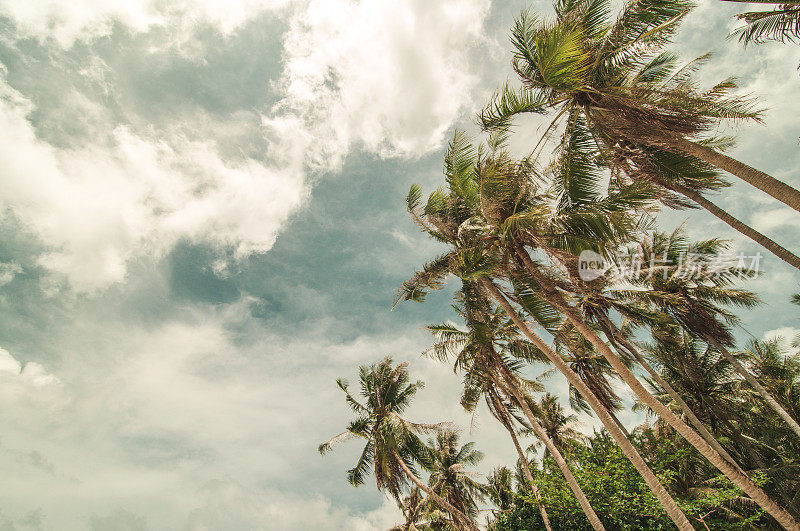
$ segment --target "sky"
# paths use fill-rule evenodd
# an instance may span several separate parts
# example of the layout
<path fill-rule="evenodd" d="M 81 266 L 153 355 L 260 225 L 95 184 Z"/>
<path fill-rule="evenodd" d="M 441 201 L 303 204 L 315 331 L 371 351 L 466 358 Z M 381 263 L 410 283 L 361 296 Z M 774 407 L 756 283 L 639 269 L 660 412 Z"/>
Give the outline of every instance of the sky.
<path fill-rule="evenodd" d="M 484 412 L 469 417 L 458 406 L 459 380 L 447 366 L 419 356 L 431 341 L 423 326 L 450 318 L 451 286 L 422 305 L 407 303 L 390 312 L 395 288 L 439 249 L 416 230 L 404 210 L 403 198 L 412 182 L 431 190 L 440 183 L 443 148 L 457 127 L 479 138 L 473 115 L 511 74 L 508 29 L 522 8 L 549 14 L 546 2 L 380 0 L 76 0 L 72 2 L 0 0 L 0 478 L 0 529 L 119 530 L 168 529 L 383 530 L 397 521 L 398 510 L 369 483 L 356 489 L 346 484 L 345 473 L 361 448 L 356 441 L 320 458 L 316 445 L 343 429 L 349 414 L 334 381 L 388 355 L 410 363 L 411 377 L 428 383 L 407 415 L 419 421 L 455 420 L 486 455 L 479 472 L 513 461 L 513 448 Z M 771 45 L 745 49 L 727 37 L 742 6 L 706 0 L 689 16 L 674 48 L 687 60 L 712 49 L 716 54 L 698 76 L 707 85 L 732 75 L 767 108 L 763 125 L 738 125 L 735 156 L 795 186 L 800 186 L 798 47 Z M 742 339 L 791 333 L 799 317 L 787 298 L 798 289 L 797 277 L 775 258 L 762 259 L 763 276 L 749 285 L 765 299 L 762 308 L 743 314 Z M 742 184 L 713 199 L 795 251 L 800 221 L 788 209 Z M 753 253 L 757 249 L 704 212 L 664 212 L 659 221 L 665 228 L 685 224 L 694 237 L 731 237 L 733 249 Z M 513 145 L 521 151 L 534 142 L 542 120 L 521 121 Z M 564 398 L 565 382 L 553 377 L 547 387 Z M 628 424 L 642 420 L 633 414 L 622 414 Z M 591 430 L 595 421 L 583 416 L 584 430 Z"/>

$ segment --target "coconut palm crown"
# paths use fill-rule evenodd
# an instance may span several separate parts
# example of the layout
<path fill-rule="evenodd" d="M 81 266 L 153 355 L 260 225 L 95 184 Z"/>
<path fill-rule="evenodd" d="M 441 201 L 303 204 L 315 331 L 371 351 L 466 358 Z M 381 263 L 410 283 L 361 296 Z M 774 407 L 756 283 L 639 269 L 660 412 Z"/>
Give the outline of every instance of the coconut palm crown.
<path fill-rule="evenodd" d="M 414 457 L 422 448 L 419 434 L 435 429 L 435 425 L 418 424 L 407 421 L 402 415 L 419 389 L 424 385 L 422 381 L 410 382 L 406 364 L 393 365 L 393 360 L 389 356 L 376 364 L 360 367 L 359 374 L 360 394 L 364 400 L 360 401 L 349 392 L 349 383 L 343 379 L 338 379 L 337 384 L 344 393 L 347 404 L 356 413 L 357 418 L 349 423 L 345 431 L 319 446 L 319 453 L 324 454 L 331 450 L 335 444 L 354 437 L 365 439 L 366 443 L 356 465 L 347 472 L 347 480 L 355 487 L 364 484 L 368 472 L 372 469 L 379 490 L 387 490 L 395 499 L 400 500 L 408 480 L 397 459 L 398 455 L 410 470 L 414 470 Z"/>

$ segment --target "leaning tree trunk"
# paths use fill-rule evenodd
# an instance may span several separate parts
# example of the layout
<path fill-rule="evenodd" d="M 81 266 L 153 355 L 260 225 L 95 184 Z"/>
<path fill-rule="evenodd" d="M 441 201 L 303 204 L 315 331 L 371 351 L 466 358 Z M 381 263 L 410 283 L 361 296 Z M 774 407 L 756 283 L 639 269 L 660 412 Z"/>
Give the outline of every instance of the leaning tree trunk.
<path fill-rule="evenodd" d="M 620 447 L 625 456 L 630 460 L 670 518 L 681 531 L 688 531 L 694 529 L 685 515 L 634 447 L 611 418 L 606 409 L 588 387 L 559 355 L 539 336 L 531 330 L 497 287 L 488 279 L 484 278 L 479 281 L 483 287 L 504 310 L 521 332 L 538 348 L 543 352 L 546 356 L 588 402 L 595 412 L 600 420 Z"/>
<path fill-rule="evenodd" d="M 615 422 L 625 436 L 625 437 L 629 439 L 630 438 L 630 434 L 629 432 L 622 422 L 621 422 L 612 409 L 608 408 L 609 414 L 611 417 Z"/>
<path fill-rule="evenodd" d="M 701 206 L 734 229 L 757 243 L 785 262 L 794 267 L 800 270 L 800 257 L 799 257 L 770 238 L 734 217 L 699 193 L 684 187 L 675 187 L 676 190 Z"/>
<path fill-rule="evenodd" d="M 709 147 L 683 138 L 672 138 L 667 142 L 674 148 L 730 173 L 771 196 L 775 199 L 800 212 L 800 191 L 773 177 L 733 158 Z"/>
<path fill-rule="evenodd" d="M 612 344 L 620 343 L 648 373 L 668 394 L 678 405 L 693 425 L 708 443 L 714 448 L 727 460 L 734 466 L 741 470 L 741 468 L 737 463 L 728 453 L 695 414 L 682 398 L 675 390 L 647 361 L 635 345 L 624 337 L 612 322 L 601 320 L 600 324 L 604 332 L 608 337 Z"/>
<path fill-rule="evenodd" d="M 668 408 L 649 393 L 622 361 L 588 325 L 572 306 L 568 305 L 556 290 L 546 288 L 545 280 L 532 263 L 526 252 L 520 253 L 529 272 L 542 288 L 538 294 L 568 319 L 580 334 L 590 342 L 609 362 L 623 380 L 643 403 L 649 407 L 692 445 L 711 463 L 785 528 L 795 531 L 800 531 L 800 526 L 788 511 L 774 501 L 752 480 L 724 458 L 708 443 Z"/>
<path fill-rule="evenodd" d="M 502 414 L 505 416 L 500 421 L 509 433 L 523 468 L 523 474 L 527 481 L 535 498 L 546 529 L 546 531 L 553 531 L 546 509 L 540 495 L 530 468 L 530 464 L 526 457 L 524 452 L 521 447 L 513 427 L 508 418 L 509 414 L 503 405 Z"/>
<path fill-rule="evenodd" d="M 529 421 L 536 435 L 545 445 L 546 449 L 550 451 L 558 467 L 575 496 L 593 528 L 597 531 L 605 531 L 603 524 L 593 509 L 562 455 L 550 439 L 529 407 L 522 392 L 514 379 L 504 374 L 502 382 L 498 382 L 504 390 L 512 396 Z"/>
<path fill-rule="evenodd" d="M 437 494 L 429 487 L 420 480 L 406 464 L 397 452 L 394 452 L 394 457 L 397 462 L 414 484 L 422 490 L 435 502 L 444 510 L 450 513 L 453 517 L 455 522 L 460 522 L 462 529 L 467 529 L 471 531 L 479 531 L 478 527 L 467 516 L 446 500 Z"/>
<path fill-rule="evenodd" d="M 710 338 L 711 343 L 720 351 L 736 370 L 750 384 L 772 409 L 776 411 L 781 418 L 787 423 L 796 434 L 800 437 L 800 426 L 789 414 L 770 394 L 760 383 L 751 372 L 741 365 L 739 361 L 717 340 Z"/>

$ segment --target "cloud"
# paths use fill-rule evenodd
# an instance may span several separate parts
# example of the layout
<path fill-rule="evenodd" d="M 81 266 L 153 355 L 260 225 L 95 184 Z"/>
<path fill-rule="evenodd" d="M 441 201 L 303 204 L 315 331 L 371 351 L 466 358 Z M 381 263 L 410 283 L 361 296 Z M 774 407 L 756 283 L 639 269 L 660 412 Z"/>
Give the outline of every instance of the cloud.
<path fill-rule="evenodd" d="M 23 270 L 21 266 L 13 261 L 9 262 L 0 262 L 0 287 L 10 283 L 15 278 L 17 274 L 21 273 Z"/>
<path fill-rule="evenodd" d="M 2 381 L 2 392 L 4 398 L 20 394 L 24 392 L 35 392 L 49 388 L 57 388 L 62 384 L 54 375 L 47 372 L 41 364 L 35 362 L 21 363 L 5 349 L 0 348 L 0 381 Z"/>
<path fill-rule="evenodd" d="M 27 424 L 31 429 L 39 429 L 43 421 L 45 426 L 50 424 L 49 419 L 60 414 L 68 405 L 69 399 L 64 391 L 62 382 L 53 374 L 47 371 L 41 364 L 31 361 L 23 364 L 5 349 L 0 348 L 0 406 L 4 411 L 3 417 L 5 422 L 14 423 L 19 422 Z"/>
<path fill-rule="evenodd" d="M 353 515 L 344 507 L 334 506 L 328 498 L 322 496 L 302 497 L 279 492 L 255 493 L 232 480 L 217 480 L 205 485 L 204 491 L 206 498 L 205 504 L 191 513 L 184 528 L 188 531 L 255 529 L 279 529 L 288 531 L 321 530 L 377 531 L 387 529 L 401 520 L 401 514 L 393 502 L 387 500 L 378 508 L 360 515 Z"/>
<path fill-rule="evenodd" d="M 212 141 L 191 140 L 184 136 L 163 137 L 138 135 L 122 125 L 113 129 L 107 143 L 60 149 L 40 139 L 27 118 L 33 109 L 32 102 L 5 84 L 0 106 L 0 156 L 5 162 L 1 203 L 49 248 L 40 258 L 40 264 L 67 277 L 73 287 L 80 291 L 92 291 L 124 279 L 128 261 L 145 253 L 160 256 L 181 238 L 206 241 L 223 246 L 232 246 L 239 256 L 268 250 L 272 246 L 280 226 L 305 198 L 307 191 L 302 175 L 293 168 L 271 166 L 249 159 L 233 163 L 223 159 Z"/>
<path fill-rule="evenodd" d="M 375 350 L 411 350 L 407 339 L 362 338 L 347 345 L 329 345 L 317 340 L 281 338 L 256 328 L 249 315 L 248 300 L 227 307 L 194 312 L 193 317 L 150 328 L 108 323 L 84 324 L 103 347 L 88 349 L 84 340 L 63 338 L 58 344 L 72 355 L 57 377 L 35 362 L 22 363 L 5 350 L 0 350 L 0 420 L 4 426 L 0 466 L 11 479 L 0 485 L 0 493 L 8 518 L 19 521 L 29 512 L 43 510 L 47 522 L 63 529 L 103 528 L 108 529 L 144 529 L 143 514 L 155 527 L 198 529 L 386 529 L 398 514 L 390 505 L 383 504 L 373 487 L 352 493 L 372 500 L 373 506 L 359 513 L 331 500 L 331 495 L 348 488 L 342 477 L 349 451 L 330 459 L 319 458 L 315 446 L 333 427 L 316 419 L 317 398 L 337 395 L 333 378 L 348 370 L 354 361 L 368 359 Z M 319 360 L 317 371 L 304 370 L 306 359 L 286 359 L 286 353 L 303 351 Z M 230 330 L 233 326 L 248 331 L 248 345 L 237 344 Z M 312 400 L 306 400 L 302 389 L 319 389 Z M 343 406 L 334 417 L 347 414 Z"/>
<path fill-rule="evenodd" d="M 800 219 L 794 210 L 787 208 L 779 208 L 761 211 L 754 213 L 752 225 L 758 230 L 767 233 L 783 226 L 790 226 L 795 229 L 800 228 Z"/>
<path fill-rule="evenodd" d="M 27 401 L 52 387 L 53 398 L 42 407 L 0 394 L 0 421 L 4 426 L 0 465 L 13 478 L 0 485 L 0 494 L 9 518 L 16 519 L 41 508 L 48 523 L 59 522 L 62 529 L 85 529 L 88 522 L 110 529 L 141 529 L 144 515 L 149 526 L 176 529 L 326 529 L 383 530 L 397 521 L 397 511 L 369 483 L 357 490 L 347 485 L 345 475 L 361 448 L 356 440 L 322 459 L 315 450 L 318 443 L 342 430 L 351 416 L 334 381 L 337 376 L 353 377 L 355 367 L 391 353 L 397 361 L 411 360 L 411 375 L 431 384 L 419 394 L 408 416 L 421 422 L 451 420 L 468 427 L 471 419 L 457 404 L 461 382 L 448 365 L 417 357 L 428 338 L 417 326 L 394 328 L 391 335 L 365 335 L 341 344 L 327 340 L 324 328 L 308 328 L 303 335 L 276 335 L 250 316 L 253 301 L 246 299 L 231 305 L 197 307 L 179 319 L 169 319 L 154 326 L 141 326 L 85 315 L 75 327 L 81 333 L 58 336 L 59 348 L 70 355 L 55 376 L 40 366 L 25 379 Z M 463 435 L 463 440 L 476 440 L 487 455 L 480 473 L 514 458 L 506 433 L 483 411 L 479 430 Z M 36 364 L 23 365 L 7 354 L 0 356 L 0 383 L 8 389 L 8 380 L 21 380 Z"/>
<path fill-rule="evenodd" d="M 95 531 L 145 531 L 148 529 L 145 517 L 130 512 L 123 509 L 119 509 L 104 516 L 93 515 L 90 519 L 90 528 Z"/>
<path fill-rule="evenodd" d="M 20 34 L 44 40 L 52 39 L 64 48 L 70 47 L 77 41 L 86 41 L 109 35 L 112 31 L 115 23 L 121 23 L 132 31 L 143 32 L 155 26 L 166 26 L 185 35 L 198 23 L 211 24 L 223 33 L 229 34 L 258 13 L 283 7 L 289 4 L 289 0 L 181 0 L 169 2 L 160 2 L 156 0 L 77 0 L 68 4 L 51 0 L 38 0 L 30 2 L 16 2 L 12 0 L 0 0 L 0 15 L 5 15 L 13 20 Z"/>
<path fill-rule="evenodd" d="M 44 85 L 35 83 L 14 87 L 7 74 L 0 81 L 0 156 L 6 162 L 0 203 L 45 247 L 38 265 L 65 277 L 75 291 L 92 293 L 125 280 L 131 261 L 147 256 L 158 259 L 181 239 L 207 243 L 221 249 L 231 249 L 234 260 L 269 250 L 287 219 L 303 205 L 316 178 L 339 169 L 347 155 L 357 149 L 383 157 L 419 157 L 440 147 L 447 131 L 470 107 L 478 77 L 473 74 L 471 49 L 486 42 L 481 35 L 489 0 L 441 3 L 408 0 L 401 2 L 347 2 L 343 0 L 295 4 L 283 42 L 283 73 L 274 82 L 278 103 L 239 115 L 215 116 L 196 102 L 156 123 L 142 121 L 144 109 L 124 105 L 127 87 L 118 83 L 125 63 L 106 62 L 90 48 L 77 69 L 56 63 L 54 71 L 68 81 L 59 94 L 57 84 L 47 85 L 47 98 L 60 97 L 65 108 L 42 107 Z M 1 4 L 18 25 L 17 34 L 50 35 L 63 44 L 75 38 L 91 39 L 108 34 L 114 22 L 142 32 L 170 18 L 211 21 L 224 29 L 243 24 L 252 15 L 285 2 L 240 1 L 232 5 L 209 1 L 165 5 L 145 2 L 96 4 L 86 1 L 62 10 L 59 3 Z M 228 144 L 241 135 L 262 135 L 263 153 L 246 155 Z M 167 56 L 171 41 L 162 36 L 143 54 L 157 64 Z M 203 53 L 180 65 L 190 70 L 201 66 Z M 262 116 L 260 129 L 249 122 L 253 114 Z M 213 39 L 200 45 L 202 50 L 219 43 Z M 57 61 L 65 62 L 68 56 L 52 52 Z"/>
<path fill-rule="evenodd" d="M 472 73 L 470 52 L 477 46 L 488 42 L 481 34 L 490 3 L 486 0 L 435 2 L 408 0 L 393 2 L 354 2 L 342 0 L 314 0 L 293 16 L 284 43 L 284 70 L 279 83 L 284 96 L 263 123 L 281 136 L 288 130 L 302 132 L 301 137 L 312 148 L 310 158 L 314 165 L 326 169 L 336 168 L 353 145 L 384 156 L 419 156 L 439 148 L 449 127 L 473 104 L 470 96 L 479 79 Z"/>

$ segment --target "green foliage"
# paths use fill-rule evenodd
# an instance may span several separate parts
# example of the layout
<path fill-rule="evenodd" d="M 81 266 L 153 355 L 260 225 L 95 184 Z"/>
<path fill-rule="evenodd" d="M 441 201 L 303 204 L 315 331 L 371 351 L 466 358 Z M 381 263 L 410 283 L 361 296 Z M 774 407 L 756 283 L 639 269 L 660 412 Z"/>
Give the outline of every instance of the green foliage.
<path fill-rule="evenodd" d="M 674 526 L 632 465 L 606 432 L 598 432 L 583 445 L 572 445 L 569 456 L 574 474 L 590 502 L 608 530 L 650 531 L 673 530 Z M 702 528 L 700 517 L 711 530 L 729 530 L 757 528 L 762 516 L 760 511 L 749 510 L 743 519 L 734 520 L 729 517 L 730 509 L 740 497 L 740 492 L 726 481 L 716 481 L 692 496 L 675 499 L 693 523 Z M 554 529 L 587 530 L 592 529 L 565 481 L 554 466 L 546 466 L 544 471 L 534 470 L 536 485 L 543 500 Z M 499 531 L 530 531 L 544 529 L 537 503 L 531 491 L 518 486 L 511 510 L 499 513 L 492 529 Z M 644 448 L 639 437 L 633 441 L 647 459 L 650 466 L 665 486 L 673 488 L 675 481 L 674 463 L 687 459 L 688 450 L 676 447 L 668 437 L 657 439 L 658 446 Z"/>

